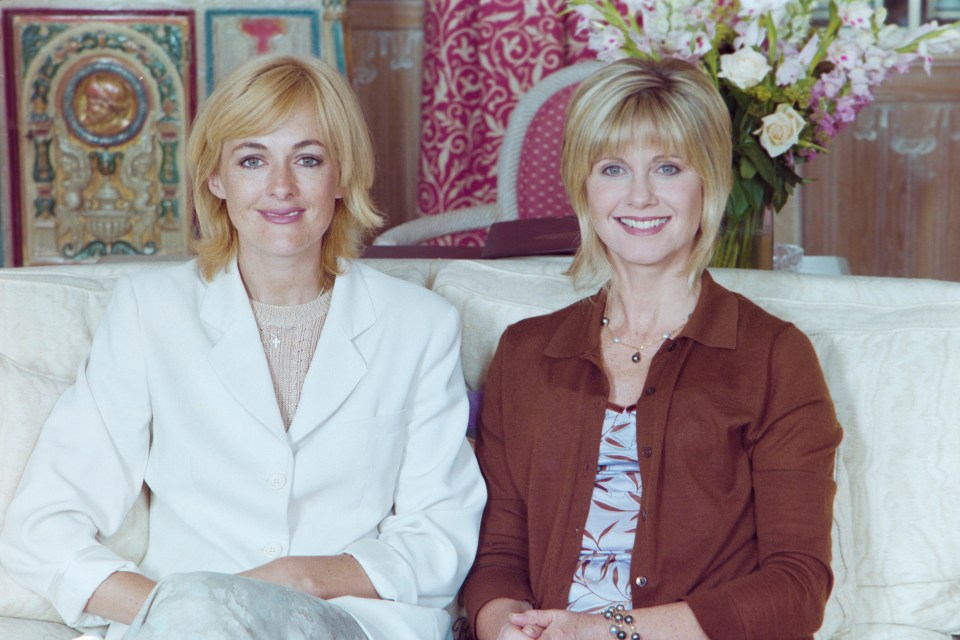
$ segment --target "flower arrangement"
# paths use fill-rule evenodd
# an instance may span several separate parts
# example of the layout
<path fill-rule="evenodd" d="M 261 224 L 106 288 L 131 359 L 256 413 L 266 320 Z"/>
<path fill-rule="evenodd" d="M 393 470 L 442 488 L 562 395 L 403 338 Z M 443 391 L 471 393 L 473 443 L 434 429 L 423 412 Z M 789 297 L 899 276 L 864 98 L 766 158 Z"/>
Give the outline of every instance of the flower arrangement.
<path fill-rule="evenodd" d="M 827 149 L 828 143 L 872 101 L 874 88 L 896 73 L 904 73 L 920 60 L 928 74 L 933 56 L 953 51 L 960 40 L 958 25 L 939 26 L 935 21 L 912 30 L 885 23 L 886 11 L 865 0 L 831 0 L 820 25 L 813 20 L 817 0 L 567 0 L 568 8 L 579 16 L 579 28 L 588 31 L 588 46 L 604 61 L 628 57 L 651 59 L 679 57 L 700 65 L 713 80 L 730 109 L 734 134 L 734 182 L 726 211 L 725 227 L 713 264 L 720 266 L 737 266 L 750 259 L 752 237 L 766 210 L 780 211 L 801 179 L 797 166 Z"/>

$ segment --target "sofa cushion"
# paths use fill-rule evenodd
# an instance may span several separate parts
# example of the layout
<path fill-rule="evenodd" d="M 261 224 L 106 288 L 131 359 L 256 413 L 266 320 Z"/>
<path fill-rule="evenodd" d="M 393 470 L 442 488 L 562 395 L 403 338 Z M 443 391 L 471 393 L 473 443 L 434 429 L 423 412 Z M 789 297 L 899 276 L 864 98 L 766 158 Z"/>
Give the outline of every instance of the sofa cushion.
<path fill-rule="evenodd" d="M 462 346 L 462 360 L 467 386 L 474 391 L 482 389 L 487 367 L 495 351 L 501 334 L 508 325 L 528 317 L 545 314 L 569 304 L 593 291 L 586 289 L 579 292 L 572 288 L 569 277 L 562 275 L 570 261 L 567 257 L 542 257 L 530 259 L 510 259 L 491 261 L 460 261 L 449 263 L 436 275 L 433 289 L 449 300 L 459 311 L 465 339 Z"/>
<path fill-rule="evenodd" d="M 894 640 L 950 640 L 957 637 L 939 632 L 918 628 L 912 628 L 901 625 L 891 624 L 862 624 L 855 627 L 852 635 L 836 639 L 839 640 Z"/>
<path fill-rule="evenodd" d="M 0 449 L 3 453 L 3 463 L 0 467 L 0 526 L 43 423 L 61 393 L 74 380 L 76 371 L 89 349 L 90 339 L 108 301 L 116 278 L 124 269 L 119 266 L 20 269 L 0 272 L 0 329 Z M 43 598 L 18 586 L 0 567 L 0 616 L 58 621 L 62 620 Z M 147 496 L 144 492 L 135 504 L 119 531 L 104 543 L 124 557 L 139 563 L 145 551 L 147 535 Z"/>
<path fill-rule="evenodd" d="M 0 352 L 29 370 L 64 378 L 73 378 L 79 364 L 87 354 L 93 331 L 97 325 L 110 298 L 114 283 L 120 274 L 144 266 L 122 265 L 101 266 L 75 265 L 59 267 L 36 267 L 6 270 L 0 269 L 0 346 Z"/>
<path fill-rule="evenodd" d="M 856 623 L 918 627 L 945 634 L 960 632 L 960 487 L 960 396 L 956 388 L 960 370 L 960 284 L 934 281 L 859 277 L 828 277 L 728 272 L 717 277 L 725 285 L 744 293 L 773 313 L 791 321 L 810 336 L 818 354 L 846 436 L 840 451 L 849 472 L 857 591 Z"/>
<path fill-rule="evenodd" d="M 0 616 L 0 638 L 7 640 L 70 640 L 78 637 L 79 632 L 62 624 L 52 622 Z"/>
<path fill-rule="evenodd" d="M 5 512 L 14 494 L 20 478 L 39 435 L 40 427 L 62 391 L 70 384 L 70 380 L 28 371 L 0 353 L 0 449 L 3 453 L 3 463 L 0 467 L 0 527 L 3 526 Z M 0 616 L 5 616 L 60 621 L 60 619 L 46 600 L 20 586 L 0 566 Z"/>

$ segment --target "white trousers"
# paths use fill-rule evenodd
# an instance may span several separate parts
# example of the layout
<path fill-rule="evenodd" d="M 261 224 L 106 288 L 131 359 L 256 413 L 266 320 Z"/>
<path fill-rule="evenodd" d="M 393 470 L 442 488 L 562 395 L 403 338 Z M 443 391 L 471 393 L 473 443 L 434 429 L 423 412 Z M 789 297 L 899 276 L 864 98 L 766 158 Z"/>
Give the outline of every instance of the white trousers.
<path fill-rule="evenodd" d="M 323 600 L 295 590 L 253 579 L 229 574 L 196 572 L 174 574 L 160 581 L 153 590 L 122 640 L 369 640 L 354 618 L 339 607 Z"/>

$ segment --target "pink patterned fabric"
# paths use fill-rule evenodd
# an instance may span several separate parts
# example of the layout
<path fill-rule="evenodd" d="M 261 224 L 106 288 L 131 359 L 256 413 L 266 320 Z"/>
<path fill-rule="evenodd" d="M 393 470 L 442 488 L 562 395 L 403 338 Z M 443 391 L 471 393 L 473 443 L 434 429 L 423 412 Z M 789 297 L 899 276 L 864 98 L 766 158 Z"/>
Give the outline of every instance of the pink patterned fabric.
<path fill-rule="evenodd" d="M 555 217 L 574 214 L 561 179 L 560 168 L 563 124 L 567 105 L 576 85 L 560 90 L 544 103 L 529 126 L 521 150 L 517 176 L 517 202 L 519 218 Z"/>
<path fill-rule="evenodd" d="M 575 17 L 560 14 L 566 6 L 564 0 L 427 0 L 425 5 L 423 83 L 418 201 L 420 213 L 428 215 L 496 201 L 496 168 L 500 143 L 510 114 L 520 95 L 552 72 L 593 55 L 586 50 L 584 37 L 575 35 Z M 441 239 L 440 244 L 482 244 L 484 234 L 471 232 Z"/>

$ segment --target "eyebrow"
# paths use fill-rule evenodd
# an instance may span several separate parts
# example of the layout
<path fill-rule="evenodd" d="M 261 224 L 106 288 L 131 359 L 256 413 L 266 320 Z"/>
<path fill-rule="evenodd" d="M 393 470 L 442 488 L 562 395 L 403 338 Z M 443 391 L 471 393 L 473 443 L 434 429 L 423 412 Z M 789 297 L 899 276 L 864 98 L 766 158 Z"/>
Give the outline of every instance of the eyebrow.
<path fill-rule="evenodd" d="M 231 150 L 231 154 L 241 149 L 267 150 L 266 145 L 256 142 L 250 141 L 247 141 L 236 144 Z M 299 142 L 293 145 L 293 149 L 297 150 L 312 146 L 318 146 L 324 149 L 326 148 L 324 144 L 318 140 L 312 139 L 307 139 Z"/>
<path fill-rule="evenodd" d="M 612 154 L 608 156 L 602 156 L 596 160 L 594 164 L 599 163 L 612 161 L 617 162 L 625 162 L 625 156 L 620 154 Z M 684 160 L 681 156 L 674 154 L 661 154 L 652 158 L 653 162 L 668 160 L 674 160 L 683 162 Z"/>

